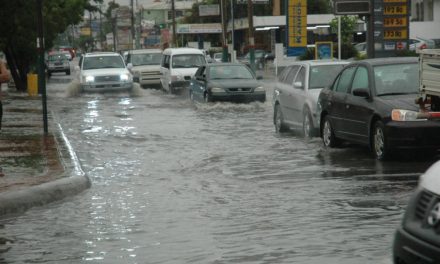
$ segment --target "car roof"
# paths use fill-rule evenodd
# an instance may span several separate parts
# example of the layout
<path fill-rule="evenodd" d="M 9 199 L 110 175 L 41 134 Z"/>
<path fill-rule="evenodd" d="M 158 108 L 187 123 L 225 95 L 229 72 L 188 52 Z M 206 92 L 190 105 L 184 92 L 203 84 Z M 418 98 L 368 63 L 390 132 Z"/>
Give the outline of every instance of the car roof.
<path fill-rule="evenodd" d="M 205 66 L 209 67 L 226 66 L 246 66 L 245 64 L 232 62 L 222 62 L 218 63 L 208 64 Z"/>
<path fill-rule="evenodd" d="M 418 57 L 390 57 L 386 58 L 381 58 L 367 59 L 360 61 L 352 62 L 352 64 L 357 63 L 361 63 L 368 64 L 372 66 L 385 65 L 395 64 L 414 63 L 418 63 L 419 59 Z"/>
<path fill-rule="evenodd" d="M 90 53 L 87 53 L 83 56 L 88 57 L 105 56 L 120 56 L 120 54 L 113 52 L 94 52 Z"/>
<path fill-rule="evenodd" d="M 286 66 L 297 65 L 306 65 L 312 66 L 331 65 L 345 65 L 350 63 L 350 61 L 340 60 L 333 60 L 327 59 L 329 60 L 310 60 L 298 61 L 290 63 Z"/>
<path fill-rule="evenodd" d="M 129 50 L 128 53 L 131 54 L 139 54 L 156 53 L 162 53 L 162 50 L 160 49 L 138 49 L 136 50 Z"/>
<path fill-rule="evenodd" d="M 194 53 L 204 55 L 202 51 L 198 49 L 192 48 L 168 48 L 163 51 L 164 55 L 165 53 L 182 54 Z"/>

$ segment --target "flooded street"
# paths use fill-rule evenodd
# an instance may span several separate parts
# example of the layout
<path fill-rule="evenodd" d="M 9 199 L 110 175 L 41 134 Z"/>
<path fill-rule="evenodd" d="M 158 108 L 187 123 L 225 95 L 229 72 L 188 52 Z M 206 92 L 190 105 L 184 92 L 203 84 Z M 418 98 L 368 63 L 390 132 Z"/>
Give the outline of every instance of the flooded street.
<path fill-rule="evenodd" d="M 67 97 L 68 84 L 48 83 L 48 108 L 55 120 L 61 124 L 92 184 L 91 188 L 78 196 L 30 210 L 23 214 L 1 220 L 3 234 L 15 241 L 10 250 L 0 255 L 0 263 L 201 263 L 301 263 L 364 264 L 391 263 L 391 248 L 395 229 L 400 222 L 408 199 L 418 180 L 418 176 L 432 164 L 433 160 L 381 162 L 374 159 L 365 148 L 353 146 L 330 150 L 324 149 L 320 137 L 309 141 L 292 133 L 277 135 L 272 122 L 273 112 L 269 82 L 267 103 L 235 104 L 223 103 L 194 105 L 186 96 L 169 95 L 159 90 L 142 90 L 138 97 L 125 94 L 89 94 Z"/>

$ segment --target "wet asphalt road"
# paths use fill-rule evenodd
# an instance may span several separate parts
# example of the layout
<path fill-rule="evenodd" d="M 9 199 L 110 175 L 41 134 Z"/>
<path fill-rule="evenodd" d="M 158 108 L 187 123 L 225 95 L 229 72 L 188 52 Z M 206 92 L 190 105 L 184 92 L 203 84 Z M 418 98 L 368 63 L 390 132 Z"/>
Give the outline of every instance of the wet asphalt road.
<path fill-rule="evenodd" d="M 373 159 L 366 148 L 351 146 L 330 150 L 324 149 L 319 138 L 307 141 L 293 133 L 276 134 L 272 123 L 271 84 L 266 82 L 269 100 L 265 103 L 239 104 L 192 104 L 187 97 L 166 94 L 159 90 L 142 90 L 138 97 L 127 94 L 87 94 L 71 97 L 67 97 L 68 84 L 48 83 L 48 106 L 56 121 L 60 123 L 77 154 L 85 171 L 92 179 L 92 188 L 78 196 L 28 211 L 24 214 L 1 220 L 3 234 L 15 241 L 9 251 L 0 255 L 0 263 L 286 263 L 391 263 L 391 249 L 394 231 L 399 224 L 408 199 L 417 182 L 419 175 L 435 161 L 406 157 L 404 161 L 380 162 Z"/>

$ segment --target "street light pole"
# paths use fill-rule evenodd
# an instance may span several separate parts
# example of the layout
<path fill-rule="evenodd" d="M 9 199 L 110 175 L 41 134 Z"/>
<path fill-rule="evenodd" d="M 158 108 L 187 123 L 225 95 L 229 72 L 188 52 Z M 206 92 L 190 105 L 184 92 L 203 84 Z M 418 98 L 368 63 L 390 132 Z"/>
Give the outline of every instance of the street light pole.
<path fill-rule="evenodd" d="M 233 0 L 230 0 L 231 10 L 231 40 L 232 44 L 231 57 L 231 62 L 233 61 L 234 57 L 234 39 L 234 5 Z"/>
<path fill-rule="evenodd" d="M 171 0 L 172 18 L 172 47 L 177 47 L 176 42 L 177 44 L 176 28 L 176 24 L 175 7 L 175 0 Z"/>
<path fill-rule="evenodd" d="M 250 64 L 251 68 L 255 73 L 255 49 L 254 35 L 253 16 L 253 4 L 252 0 L 247 0 L 248 6 L 248 28 L 249 42 L 249 46 Z"/>
<path fill-rule="evenodd" d="M 42 95 L 43 120 L 44 132 L 46 136 L 48 133 L 48 128 L 47 107 L 46 88 L 45 77 L 45 73 L 44 52 L 45 48 L 44 47 L 44 36 L 43 27 L 42 4 L 42 0 L 36 0 L 37 22 L 37 50 L 39 55 L 38 74 L 38 83 L 39 89 Z"/>

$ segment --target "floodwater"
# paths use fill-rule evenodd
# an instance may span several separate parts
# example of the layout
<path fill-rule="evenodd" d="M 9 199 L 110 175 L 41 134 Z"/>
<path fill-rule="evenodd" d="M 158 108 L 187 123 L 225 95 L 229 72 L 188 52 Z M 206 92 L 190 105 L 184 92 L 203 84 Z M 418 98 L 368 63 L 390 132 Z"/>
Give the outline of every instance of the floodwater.
<path fill-rule="evenodd" d="M 364 263 L 391 263 L 391 250 L 394 232 L 400 222 L 408 199 L 415 187 L 419 176 L 433 161 L 378 162 L 374 160 L 365 148 L 353 146 L 330 150 L 324 149 L 319 137 L 308 141 L 292 133 L 281 135 L 274 133 L 270 86 L 267 103 L 235 104 L 193 104 L 184 96 L 169 95 L 159 90 L 142 90 L 135 96 L 124 94 L 69 94 L 68 84 L 48 84 L 48 107 L 57 122 L 61 124 L 92 184 L 90 189 L 79 195 L 1 220 L 3 234 L 14 241 L 9 250 L 0 255 L 1 263 L 207 263 L 217 264 L 228 263 Z"/>

